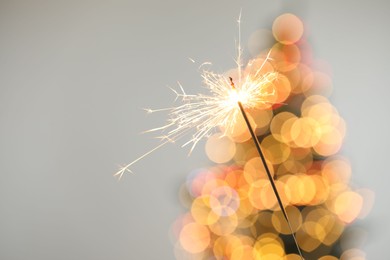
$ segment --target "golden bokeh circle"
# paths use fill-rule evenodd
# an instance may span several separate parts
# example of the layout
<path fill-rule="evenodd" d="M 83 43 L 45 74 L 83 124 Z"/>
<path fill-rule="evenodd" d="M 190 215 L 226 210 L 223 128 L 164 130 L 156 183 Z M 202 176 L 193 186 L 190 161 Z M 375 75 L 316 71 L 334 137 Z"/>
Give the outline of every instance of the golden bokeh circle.
<path fill-rule="evenodd" d="M 292 44 L 296 42 L 302 37 L 304 29 L 303 23 L 302 23 L 301 19 L 294 15 L 290 13 L 285 13 L 276 18 L 273 23 L 272 30 L 275 39 L 284 44 Z"/>

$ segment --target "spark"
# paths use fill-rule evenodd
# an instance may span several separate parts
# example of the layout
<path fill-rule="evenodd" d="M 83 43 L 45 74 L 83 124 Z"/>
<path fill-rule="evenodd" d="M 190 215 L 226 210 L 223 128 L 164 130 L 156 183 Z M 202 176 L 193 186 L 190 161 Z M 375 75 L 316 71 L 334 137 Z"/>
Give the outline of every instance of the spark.
<path fill-rule="evenodd" d="M 200 140 L 211 135 L 215 128 L 220 128 L 226 135 L 231 132 L 235 125 L 240 112 L 237 102 L 241 103 L 245 109 L 252 109 L 262 105 L 271 103 L 272 97 L 275 93 L 272 83 L 279 77 L 277 72 L 262 73 L 263 66 L 270 60 L 270 51 L 261 65 L 253 73 L 243 73 L 242 51 L 241 44 L 241 11 L 238 20 L 238 32 L 237 59 L 235 59 L 237 75 L 238 75 L 238 83 L 233 90 L 228 76 L 205 69 L 206 65 L 211 65 L 211 62 L 204 62 L 199 67 L 204 88 L 208 94 L 187 94 L 181 84 L 178 82 L 179 90 L 171 89 L 176 96 L 175 101 L 180 100 L 180 104 L 177 106 L 159 109 L 143 109 L 149 114 L 159 112 L 168 112 L 169 119 L 165 125 L 145 131 L 144 133 L 161 132 L 160 136 L 156 137 L 163 142 L 154 148 L 120 169 L 114 176 L 122 177 L 124 173 L 131 172 L 130 167 L 145 157 L 168 143 L 174 142 L 186 136 L 190 136 L 181 147 L 190 146 L 190 155 Z"/>
<path fill-rule="evenodd" d="M 131 166 L 137 162 L 155 151 L 163 146 L 170 141 L 165 141 L 167 142 L 164 142 L 154 148 L 141 156 L 135 160 L 125 166 L 121 167 L 120 170 L 115 173 L 114 176 L 118 177 L 119 181 L 122 178 L 125 173 L 133 173 L 130 169 Z"/>
<path fill-rule="evenodd" d="M 244 77 L 241 81 L 241 85 L 236 86 L 236 90 L 231 88 L 229 77 L 203 69 L 201 75 L 205 87 L 210 94 L 186 94 L 180 84 L 181 91 L 171 90 L 176 94 L 176 98 L 181 100 L 181 104 L 175 107 L 159 109 L 144 109 L 148 114 L 152 113 L 168 111 L 169 119 L 165 125 L 145 131 L 145 133 L 152 132 L 162 132 L 163 134 L 157 137 L 164 142 L 119 170 L 114 176 L 122 177 L 125 172 L 129 172 L 129 167 L 151 153 L 169 142 L 174 142 L 192 133 L 187 141 L 181 146 L 183 147 L 191 145 L 190 154 L 201 139 L 210 136 L 214 129 L 218 127 L 223 130 L 225 134 L 230 133 L 235 125 L 240 112 L 237 102 L 240 101 L 246 109 L 252 109 L 262 104 L 269 104 L 269 97 L 274 96 L 274 89 L 268 87 L 279 75 L 275 72 L 270 72 L 263 74 L 257 72 L 253 75 L 249 74 Z"/>

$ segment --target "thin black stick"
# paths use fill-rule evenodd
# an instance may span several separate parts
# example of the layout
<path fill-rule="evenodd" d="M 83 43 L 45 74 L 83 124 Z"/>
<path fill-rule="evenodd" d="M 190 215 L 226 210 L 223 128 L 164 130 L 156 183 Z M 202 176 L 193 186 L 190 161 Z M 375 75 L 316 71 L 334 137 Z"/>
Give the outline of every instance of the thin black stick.
<path fill-rule="evenodd" d="M 245 111 L 241 102 L 239 101 L 238 100 L 238 105 L 240 109 L 246 123 L 249 131 L 251 135 L 253 141 L 256 147 L 258 153 L 261 159 L 272 187 L 274 193 L 277 199 L 280 208 L 288 225 L 299 254 L 302 260 L 304 260 L 304 259 L 297 241 L 293 230 L 281 199 L 273 178 L 271 174 L 267 164 L 258 139 L 252 127 Z M 232 79 L 230 76 L 230 80 L 232 88 L 235 89 L 235 87 Z"/>

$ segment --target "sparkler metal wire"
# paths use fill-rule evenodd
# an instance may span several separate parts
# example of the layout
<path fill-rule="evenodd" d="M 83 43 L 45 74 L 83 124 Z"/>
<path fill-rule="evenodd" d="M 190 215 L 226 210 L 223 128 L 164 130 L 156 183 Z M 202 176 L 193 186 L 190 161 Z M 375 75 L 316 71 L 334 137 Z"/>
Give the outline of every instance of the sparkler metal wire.
<path fill-rule="evenodd" d="M 261 148 L 259 141 L 250 123 L 249 119 L 241 102 L 242 101 L 237 101 L 238 107 L 239 107 L 246 124 L 249 131 L 251 135 L 251 137 L 255 145 L 257 151 L 267 174 L 267 176 L 271 184 L 272 189 L 276 198 L 280 208 L 287 223 L 289 228 L 298 252 L 302 260 L 304 259 L 298 243 L 297 241 L 289 219 L 278 191 L 276 187 L 275 183 L 271 174 L 264 155 Z M 235 90 L 235 86 L 232 78 L 230 77 L 231 86 L 233 90 Z"/>

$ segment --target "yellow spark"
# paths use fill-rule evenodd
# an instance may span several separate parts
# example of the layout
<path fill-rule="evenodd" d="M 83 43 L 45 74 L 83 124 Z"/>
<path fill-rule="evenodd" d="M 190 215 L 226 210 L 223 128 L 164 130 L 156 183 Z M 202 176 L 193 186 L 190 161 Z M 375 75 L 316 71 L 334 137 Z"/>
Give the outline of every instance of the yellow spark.
<path fill-rule="evenodd" d="M 190 135 L 189 139 L 182 144 L 183 147 L 191 144 L 190 154 L 201 139 L 210 135 L 215 128 L 219 127 L 224 130 L 225 134 L 232 130 L 237 121 L 237 117 L 241 115 L 237 103 L 240 102 L 245 109 L 255 108 L 262 104 L 270 103 L 270 96 L 274 95 L 274 89 L 269 87 L 271 83 L 277 79 L 278 75 L 276 72 L 261 73 L 263 66 L 270 59 L 268 54 L 263 63 L 257 70 L 249 74 L 242 73 L 242 66 L 241 56 L 242 52 L 239 35 L 239 43 L 237 47 L 238 53 L 236 61 L 238 76 L 237 84 L 233 90 L 229 78 L 230 77 L 204 69 L 201 72 L 204 86 L 209 94 L 187 94 L 179 83 L 180 91 L 172 90 L 176 95 L 176 99 L 180 99 L 181 103 L 177 106 L 171 108 L 157 109 L 145 109 L 149 113 L 153 113 L 163 111 L 168 111 L 169 119 L 165 125 L 146 131 L 147 132 L 160 132 L 163 134 L 157 137 L 162 140 L 162 143 L 130 163 L 123 167 L 113 175 L 122 177 L 125 172 L 131 172 L 129 169 L 132 165 L 169 142 L 174 142 L 185 136 Z M 210 63 L 204 63 L 200 67 L 204 67 L 204 65 Z M 240 17 L 238 23 L 240 29 Z"/>

